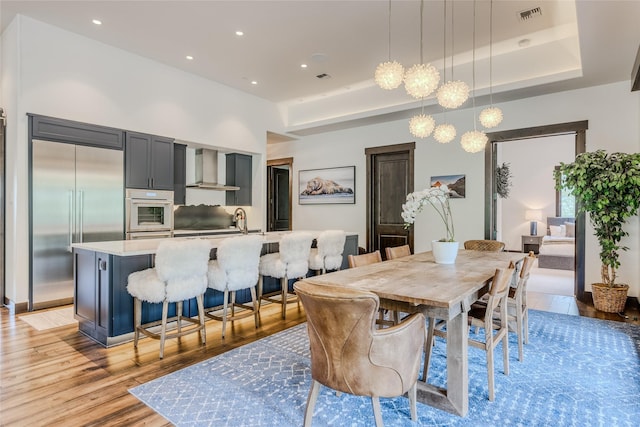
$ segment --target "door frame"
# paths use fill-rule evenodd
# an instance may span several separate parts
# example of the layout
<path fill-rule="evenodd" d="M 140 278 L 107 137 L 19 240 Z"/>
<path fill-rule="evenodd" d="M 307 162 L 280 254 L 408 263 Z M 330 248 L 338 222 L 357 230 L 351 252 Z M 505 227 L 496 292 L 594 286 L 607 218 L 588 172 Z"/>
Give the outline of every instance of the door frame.
<path fill-rule="evenodd" d="M 497 154 L 498 144 L 516 140 L 531 139 L 567 134 L 575 134 L 575 156 L 586 151 L 586 131 L 588 127 L 588 120 L 509 130 L 487 133 L 489 142 L 485 148 L 485 239 L 495 239 L 497 231 L 497 198 L 495 184 L 495 171 L 497 167 Z M 585 302 L 591 299 L 585 292 L 585 213 L 576 213 L 575 256 L 574 294 L 578 300 Z"/>
<path fill-rule="evenodd" d="M 366 248 L 367 252 L 372 252 L 374 247 L 373 241 L 374 233 L 374 210 L 372 204 L 374 200 L 374 194 L 375 186 L 373 181 L 374 177 L 374 172 L 373 167 L 376 155 L 404 152 L 408 152 L 409 158 L 409 181 L 407 187 L 409 192 L 414 192 L 414 178 L 415 142 L 397 144 L 377 147 L 365 148 L 366 162 L 366 174 L 367 178 L 366 187 L 366 216 L 367 220 L 366 229 Z M 414 245 L 414 227 L 408 228 L 408 243 L 413 251 Z"/>
<path fill-rule="evenodd" d="M 288 194 L 289 200 L 288 208 L 289 212 L 288 229 L 292 231 L 292 193 L 293 171 L 293 157 L 267 160 L 267 200 L 266 219 L 267 231 L 271 231 L 272 226 L 271 221 L 274 209 L 274 206 L 272 190 L 273 186 L 271 170 L 273 166 L 289 166 L 289 180 L 288 184 L 289 188 Z"/>

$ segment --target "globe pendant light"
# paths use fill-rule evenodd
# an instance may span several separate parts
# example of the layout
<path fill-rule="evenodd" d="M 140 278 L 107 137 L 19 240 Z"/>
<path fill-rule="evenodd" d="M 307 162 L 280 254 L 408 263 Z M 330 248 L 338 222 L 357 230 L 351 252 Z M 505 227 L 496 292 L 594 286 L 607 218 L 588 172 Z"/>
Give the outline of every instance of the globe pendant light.
<path fill-rule="evenodd" d="M 461 146 L 466 152 L 475 153 L 482 151 L 488 142 L 488 137 L 484 132 L 476 130 L 476 122 L 474 119 L 474 131 L 469 131 L 462 135 L 461 140 Z M 473 113 L 475 118 L 475 44 L 476 38 L 475 33 L 476 25 L 475 27 L 476 15 L 476 0 L 473 1 L 473 36 L 472 59 L 472 75 L 473 97 L 472 99 L 473 103 Z"/>
<path fill-rule="evenodd" d="M 489 46 L 490 68 L 490 74 L 489 72 L 490 80 L 489 84 L 490 90 L 490 106 L 480 112 L 479 119 L 482 125 L 486 128 L 491 128 L 495 127 L 503 121 L 503 115 L 501 109 L 493 106 L 492 97 L 492 32 L 493 12 L 492 14 L 493 6 L 493 0 L 490 0 L 490 35 Z"/>
<path fill-rule="evenodd" d="M 435 127 L 433 135 L 436 141 L 443 144 L 451 142 L 456 136 L 456 130 L 454 126 L 450 124 L 441 124 Z"/>
<path fill-rule="evenodd" d="M 452 15 L 451 30 L 452 34 L 451 49 L 451 72 L 452 80 L 446 82 L 439 88 L 436 95 L 439 105 L 448 109 L 452 109 L 460 107 L 469 97 L 469 86 L 463 81 L 453 79 L 453 72 L 454 68 L 453 64 L 455 52 L 454 45 L 454 7 L 452 4 Z M 445 64 L 444 68 L 446 71 L 446 0 L 445 2 L 445 51 L 444 55 L 445 59 Z"/>
<path fill-rule="evenodd" d="M 421 0 L 420 15 L 420 64 L 414 65 L 405 72 L 404 79 L 405 89 L 408 94 L 415 98 L 423 98 L 428 96 L 435 91 L 439 83 L 440 77 L 439 71 L 432 64 L 424 64 L 423 57 L 423 20 L 424 0 Z"/>
<path fill-rule="evenodd" d="M 432 116 L 426 115 L 422 113 L 410 119 L 409 127 L 411 134 L 417 137 L 421 138 L 425 138 L 429 136 L 434 131 L 435 122 Z"/>
<path fill-rule="evenodd" d="M 375 70 L 374 79 L 377 85 L 383 89 L 388 90 L 396 89 L 402 83 L 404 75 L 404 67 L 396 61 L 391 61 L 391 0 L 389 0 L 389 11 L 388 15 L 389 19 L 388 28 L 388 56 L 389 60 L 386 62 L 380 63 Z"/>

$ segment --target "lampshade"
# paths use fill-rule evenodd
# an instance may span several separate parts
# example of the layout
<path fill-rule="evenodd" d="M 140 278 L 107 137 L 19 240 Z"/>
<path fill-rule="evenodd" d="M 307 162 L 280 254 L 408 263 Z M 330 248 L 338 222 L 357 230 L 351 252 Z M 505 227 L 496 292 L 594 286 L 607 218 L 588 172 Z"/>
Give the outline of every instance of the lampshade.
<path fill-rule="evenodd" d="M 454 126 L 450 124 L 441 124 L 435 127 L 434 134 L 434 139 L 438 142 L 443 144 L 451 142 L 455 138 L 456 134 L 456 130 Z"/>
<path fill-rule="evenodd" d="M 399 87 L 403 80 L 404 74 L 404 67 L 399 63 L 395 61 L 387 61 L 379 64 L 375 71 L 374 79 L 380 88 L 387 90 L 391 90 Z"/>
<path fill-rule="evenodd" d="M 420 114 L 415 116 L 410 119 L 409 127 L 411 134 L 417 137 L 422 138 L 426 138 L 432 133 L 435 126 L 435 121 L 430 115 Z"/>
<path fill-rule="evenodd" d="M 526 210 L 525 213 L 525 219 L 531 221 L 541 221 L 542 219 L 542 210 Z"/>
<path fill-rule="evenodd" d="M 503 119 L 503 115 L 501 109 L 497 107 L 490 107 L 482 110 L 479 116 L 479 120 L 485 128 L 492 128 L 496 126 L 501 123 Z"/>
<path fill-rule="evenodd" d="M 417 64 L 405 71 L 404 81 L 406 92 L 414 98 L 423 98 L 429 96 L 438 86 L 440 78 L 440 73 L 432 64 Z"/>
<path fill-rule="evenodd" d="M 466 152 L 475 153 L 482 151 L 485 147 L 488 141 L 488 137 L 484 132 L 478 131 L 468 131 L 462 135 L 461 140 L 461 144 L 463 148 Z"/>
<path fill-rule="evenodd" d="M 437 92 L 437 98 L 438 102 L 442 107 L 452 109 L 460 107 L 468 98 L 470 89 L 468 85 L 464 82 L 458 80 L 456 81 L 448 81 L 439 88 Z"/>

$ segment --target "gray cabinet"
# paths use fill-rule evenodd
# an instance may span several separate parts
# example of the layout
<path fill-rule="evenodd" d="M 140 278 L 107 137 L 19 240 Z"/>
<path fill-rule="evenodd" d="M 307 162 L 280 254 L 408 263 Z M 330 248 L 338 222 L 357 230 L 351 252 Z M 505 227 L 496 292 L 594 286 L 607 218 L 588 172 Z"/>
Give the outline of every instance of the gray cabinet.
<path fill-rule="evenodd" d="M 186 145 L 174 143 L 174 205 L 184 205 L 186 202 Z"/>
<path fill-rule="evenodd" d="M 252 203 L 252 156 L 243 154 L 233 153 L 226 155 L 226 185 L 240 187 L 240 189 L 235 191 L 226 191 L 226 205 L 237 206 L 250 206 Z"/>
<path fill-rule="evenodd" d="M 127 188 L 166 190 L 173 191 L 174 187 L 174 156 L 173 139 L 146 134 L 127 132 L 125 140 L 125 180 Z"/>
<path fill-rule="evenodd" d="M 111 271 L 111 263 L 107 254 L 77 249 L 74 253 L 74 269 L 75 283 L 83 283 L 85 286 L 75 287 L 75 318 L 79 320 L 80 330 L 99 341 L 106 339 L 109 329 L 109 314 L 108 307 Z"/>

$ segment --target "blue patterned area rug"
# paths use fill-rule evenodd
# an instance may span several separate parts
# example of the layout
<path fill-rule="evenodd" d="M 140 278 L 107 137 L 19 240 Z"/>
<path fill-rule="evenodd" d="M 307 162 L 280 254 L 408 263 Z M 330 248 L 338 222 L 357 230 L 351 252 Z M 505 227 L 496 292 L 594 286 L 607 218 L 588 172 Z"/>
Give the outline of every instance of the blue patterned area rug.
<path fill-rule="evenodd" d="M 524 362 L 517 361 L 517 346 L 514 334 L 510 334 L 510 376 L 503 375 L 501 347 L 496 348 L 496 401 L 489 402 L 484 351 L 469 347 L 469 414 L 461 418 L 423 404 L 418 404 L 418 421 L 414 423 L 410 418 L 407 398 L 381 399 L 384 423 L 388 426 L 551 426 L 638 426 L 640 418 L 640 327 L 622 323 L 530 310 L 530 342 L 525 347 Z M 310 382 L 310 365 L 306 325 L 302 324 L 131 389 L 131 393 L 177 426 L 301 426 Z M 323 386 L 313 419 L 313 426 L 373 426 L 374 422 L 370 399 L 343 394 L 339 396 Z M 429 382 L 441 386 L 446 382 L 445 341 L 438 341 L 434 349 Z"/>

